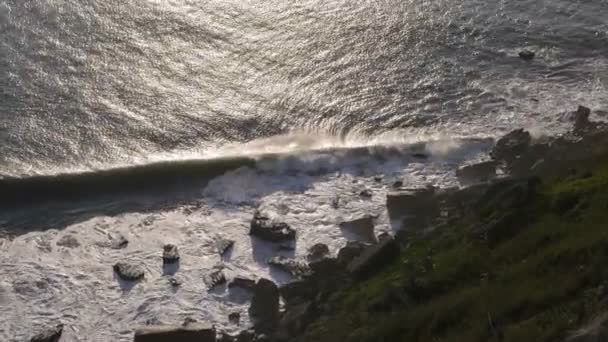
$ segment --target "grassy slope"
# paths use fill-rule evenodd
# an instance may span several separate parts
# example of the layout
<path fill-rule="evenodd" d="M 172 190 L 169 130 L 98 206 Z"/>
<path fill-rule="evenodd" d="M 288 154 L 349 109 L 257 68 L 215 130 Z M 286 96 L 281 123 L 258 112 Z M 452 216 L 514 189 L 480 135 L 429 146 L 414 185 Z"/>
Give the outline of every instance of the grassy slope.
<path fill-rule="evenodd" d="M 593 166 L 593 175 L 569 178 L 545 183 L 536 194 L 520 206 L 504 208 L 501 202 L 488 202 L 454 223 L 436 230 L 431 236 L 412 242 L 399 259 L 372 278 L 333 295 L 325 308 L 324 314 L 308 327 L 298 341 L 545 341 L 563 340 L 566 333 L 583 325 L 603 310 L 602 300 L 608 295 L 608 244 L 608 166 Z M 483 223 L 506 215 L 510 218 L 508 232 L 491 245 L 476 233 Z M 401 297 L 388 299 L 396 303 L 391 310 L 370 310 L 370 305 L 383 297 L 389 288 L 395 288 Z"/>

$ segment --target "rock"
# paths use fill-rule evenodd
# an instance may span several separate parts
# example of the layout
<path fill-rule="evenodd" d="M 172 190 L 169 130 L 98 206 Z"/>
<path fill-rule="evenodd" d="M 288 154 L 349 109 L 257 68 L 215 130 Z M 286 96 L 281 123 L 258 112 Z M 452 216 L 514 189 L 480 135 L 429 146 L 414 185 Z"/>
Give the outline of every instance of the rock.
<path fill-rule="evenodd" d="M 290 307 L 285 311 L 280 320 L 277 335 L 284 340 L 288 340 L 292 337 L 302 332 L 315 318 L 315 314 L 314 305 L 310 302 L 304 302 Z"/>
<path fill-rule="evenodd" d="M 127 247 L 129 242 L 122 234 L 118 234 L 118 235 L 111 237 L 110 246 L 113 249 L 122 249 Z"/>
<path fill-rule="evenodd" d="M 397 242 L 393 239 L 385 239 L 377 244 L 366 248 L 362 254 L 351 261 L 347 268 L 347 270 L 357 278 L 364 278 L 370 276 L 375 272 L 382 269 L 383 266 L 391 262 L 400 256 L 400 248 Z"/>
<path fill-rule="evenodd" d="M 185 327 L 198 322 L 196 319 L 190 317 L 186 317 L 188 318 L 185 318 L 183 323 L 182 324 L 183 327 Z"/>
<path fill-rule="evenodd" d="M 279 289 L 275 283 L 267 279 L 262 278 L 256 283 L 252 300 L 249 309 L 249 313 L 254 322 L 254 329 L 258 332 L 266 332 L 273 331 L 277 326 L 279 319 Z"/>
<path fill-rule="evenodd" d="M 228 318 L 231 323 L 238 325 L 240 321 L 241 315 L 239 312 L 234 312 L 229 314 Z"/>
<path fill-rule="evenodd" d="M 149 326 L 138 329 L 135 333 L 134 342 L 165 342 L 169 341 L 192 342 L 216 342 L 216 330 L 209 324 L 197 323 L 195 324 L 190 324 L 184 327 L 158 326 Z"/>
<path fill-rule="evenodd" d="M 372 198 L 373 196 L 373 192 L 369 189 L 363 189 L 359 194 L 360 197 L 365 198 Z"/>
<path fill-rule="evenodd" d="M 483 208 L 492 208 L 496 209 L 501 208 L 505 210 L 520 208 L 526 205 L 532 197 L 536 195 L 541 180 L 535 177 L 527 179 L 503 179 L 492 183 L 487 189 L 481 198 L 477 201 L 476 205 L 477 210 L 483 210 Z"/>
<path fill-rule="evenodd" d="M 574 129 L 575 131 L 579 131 L 584 129 L 590 126 L 589 115 L 590 117 L 591 111 L 589 108 L 580 105 L 574 115 L 574 122 L 575 120 Z"/>
<path fill-rule="evenodd" d="M 347 242 L 346 246 L 340 249 L 338 253 L 337 260 L 340 264 L 345 265 L 349 264 L 353 259 L 362 254 L 365 249 L 371 245 L 360 242 L 349 241 L 351 242 Z"/>
<path fill-rule="evenodd" d="M 255 287 L 256 282 L 253 280 L 244 278 L 236 277 L 228 284 L 228 288 L 232 288 L 237 287 L 245 290 L 252 291 Z"/>
<path fill-rule="evenodd" d="M 326 244 L 320 243 L 318 243 L 309 248 L 307 258 L 310 261 L 316 261 L 321 259 L 330 254 L 329 248 Z"/>
<path fill-rule="evenodd" d="M 236 339 L 237 342 L 254 342 L 255 338 L 255 332 L 251 330 L 247 330 L 240 332 Z"/>
<path fill-rule="evenodd" d="M 309 272 L 309 268 L 307 264 L 294 259 L 286 258 L 282 256 L 277 256 L 269 259 L 267 262 L 270 265 L 278 268 L 286 272 L 295 277 L 299 277 Z"/>
<path fill-rule="evenodd" d="M 280 287 L 280 293 L 284 300 L 287 307 L 306 301 L 314 301 L 317 296 L 324 293 L 330 293 L 345 286 L 349 282 L 344 265 L 340 263 L 334 258 L 325 258 L 311 263 L 310 266 L 312 273 L 302 278 L 284 285 Z"/>
<path fill-rule="evenodd" d="M 218 337 L 217 338 L 217 342 L 233 342 L 237 341 L 236 337 L 228 334 L 226 333 L 220 333 Z"/>
<path fill-rule="evenodd" d="M 522 154 L 523 154 L 530 145 L 532 139 L 530 133 L 522 129 L 518 129 L 511 132 L 499 139 L 490 154 L 494 160 L 510 163 L 517 159 Z"/>
<path fill-rule="evenodd" d="M 30 339 L 30 342 L 58 342 L 60 339 L 62 335 L 64 326 L 62 325 L 64 324 L 59 324 L 54 327 L 45 331 L 41 332 Z"/>
<path fill-rule="evenodd" d="M 296 236 L 296 232 L 287 224 L 283 222 L 276 222 L 268 217 L 258 212 L 256 212 L 251 222 L 250 235 L 255 236 L 263 240 L 276 243 L 288 240 L 293 240 Z"/>
<path fill-rule="evenodd" d="M 224 239 L 225 238 L 220 238 L 215 241 L 215 246 L 220 256 L 224 256 L 228 251 L 228 250 L 234 246 L 235 242 L 234 240 Z"/>
<path fill-rule="evenodd" d="M 182 284 L 181 280 L 178 279 L 174 277 L 170 277 L 169 280 L 168 279 L 170 285 L 175 288 L 181 286 Z"/>
<path fill-rule="evenodd" d="M 203 279 L 209 290 L 213 289 L 217 286 L 224 284 L 226 282 L 226 278 L 222 268 L 220 267 L 216 267 L 208 274 Z"/>
<path fill-rule="evenodd" d="M 462 167 L 457 170 L 456 174 L 460 182 L 463 183 L 468 184 L 480 182 L 486 182 L 493 179 L 497 176 L 496 171 L 498 165 L 497 165 L 496 161 L 488 161 L 479 163 Z"/>
<path fill-rule="evenodd" d="M 373 178 L 375 182 L 380 183 L 383 181 L 383 176 L 379 175 L 378 176 L 374 176 Z"/>
<path fill-rule="evenodd" d="M 439 208 L 438 203 L 435 197 L 435 188 L 420 188 L 418 189 L 407 189 L 389 192 L 387 195 L 387 208 L 389 215 L 392 219 L 400 218 L 409 215 L 414 215 L 426 218 L 434 218 L 439 215 Z"/>
<path fill-rule="evenodd" d="M 392 184 L 392 188 L 394 189 L 398 189 L 402 187 L 403 185 L 403 181 L 402 181 L 398 180 L 400 181 L 396 181 Z"/>
<path fill-rule="evenodd" d="M 144 270 L 142 266 L 138 264 L 135 264 L 131 262 L 117 262 L 113 267 L 114 272 L 123 280 L 128 281 L 136 281 L 140 280 L 144 278 Z"/>
<path fill-rule="evenodd" d="M 360 240 L 373 243 L 376 242 L 376 237 L 374 231 L 374 227 L 373 218 L 370 216 L 364 216 L 364 217 L 350 221 L 347 221 L 340 224 L 340 229 L 344 230 L 355 235 L 358 240 Z"/>
<path fill-rule="evenodd" d="M 166 244 L 163 248 L 163 263 L 166 264 L 172 264 L 177 263 L 180 259 L 180 257 L 177 246 L 176 246 L 172 244 Z"/>
<path fill-rule="evenodd" d="M 519 57 L 524 60 L 533 60 L 535 57 L 535 53 L 529 50 L 523 50 L 519 52 Z"/>
<path fill-rule="evenodd" d="M 55 243 L 57 244 L 55 245 L 68 248 L 75 248 L 80 247 L 80 244 L 78 240 L 72 235 L 67 234 L 69 235 L 65 235 Z"/>
<path fill-rule="evenodd" d="M 410 155 L 414 158 L 420 159 L 424 159 L 425 160 L 429 158 L 429 155 L 425 153 L 414 153 Z"/>

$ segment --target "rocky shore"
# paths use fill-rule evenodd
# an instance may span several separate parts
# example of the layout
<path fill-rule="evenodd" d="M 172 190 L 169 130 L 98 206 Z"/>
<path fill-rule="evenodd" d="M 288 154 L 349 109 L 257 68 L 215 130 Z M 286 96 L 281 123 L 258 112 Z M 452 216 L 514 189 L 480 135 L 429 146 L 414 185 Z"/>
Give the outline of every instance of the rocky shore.
<path fill-rule="evenodd" d="M 209 290 L 223 284 L 251 293 L 249 314 L 254 324 L 235 336 L 219 331 L 209 322 L 186 321 L 182 326 L 149 326 L 133 328 L 136 342 L 167 341 L 239 341 L 396 341 L 400 340 L 493 341 L 599 341 L 608 334 L 604 326 L 608 310 L 608 274 L 600 267 L 608 258 L 608 153 L 608 127 L 589 121 L 591 110 L 580 106 L 572 115 L 573 131 L 558 137 L 534 137 L 524 129 L 514 130 L 497 141 L 486 161 L 460 168 L 456 174 L 465 188 L 441 189 L 430 184 L 424 188 L 406 189 L 396 183 L 385 200 L 389 217 L 403 227 L 394 234 L 376 234 L 373 217 L 365 216 L 340 224 L 340 228 L 356 237 L 332 256 L 327 245 L 314 245 L 305 260 L 280 257 L 268 259 L 267 264 L 291 275 L 292 281 L 280 287 L 269 279 L 227 278 L 220 265 L 205 278 Z M 298 239 L 297 231 L 278 218 L 256 211 L 251 220 L 250 235 L 289 250 Z M 145 278 L 145 270 L 127 259 L 112 266 L 118 278 L 129 283 Z M 180 262 L 179 246 L 165 245 L 158 260 L 167 268 Z M 30 341 L 60 341 L 63 325 L 33 337 Z M 216 244 L 219 255 L 225 255 L 235 242 L 219 239 Z M 234 312 L 229 319 L 238 323 L 240 315 Z M 116 248 L 129 243 L 122 237 Z M 175 288 L 181 285 L 173 278 Z"/>

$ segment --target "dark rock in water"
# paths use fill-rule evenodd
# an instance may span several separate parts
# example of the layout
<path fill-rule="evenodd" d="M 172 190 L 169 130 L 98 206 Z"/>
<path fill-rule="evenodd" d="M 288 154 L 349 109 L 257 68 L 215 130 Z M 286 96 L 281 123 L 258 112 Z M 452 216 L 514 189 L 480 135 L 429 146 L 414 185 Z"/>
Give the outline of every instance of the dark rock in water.
<path fill-rule="evenodd" d="M 193 324 L 199 322 L 195 319 L 190 317 L 187 317 L 182 324 L 183 327 L 185 327 Z"/>
<path fill-rule="evenodd" d="M 177 246 L 176 246 L 172 244 L 166 244 L 163 248 L 163 263 L 166 264 L 172 264 L 177 263 L 180 259 L 180 257 Z"/>
<path fill-rule="evenodd" d="M 30 342 L 58 342 L 60 339 L 63 332 L 63 328 L 64 328 L 63 324 L 59 324 L 53 328 L 47 330 L 40 333 L 36 335 L 30 339 Z"/>
<path fill-rule="evenodd" d="M 170 277 L 168 280 L 170 285 L 173 287 L 178 287 L 182 285 L 182 281 L 174 277 Z"/>
<path fill-rule="evenodd" d="M 531 143 L 532 139 L 530 133 L 522 129 L 518 129 L 511 132 L 499 139 L 490 154 L 496 161 L 505 161 L 508 163 L 513 162 L 519 156 L 524 153 Z"/>
<path fill-rule="evenodd" d="M 254 322 L 254 328 L 258 333 L 269 332 L 275 330 L 279 320 L 279 289 L 275 283 L 267 279 L 260 279 L 256 284 L 253 296 L 249 310 L 249 313 Z"/>
<path fill-rule="evenodd" d="M 234 240 L 220 238 L 215 241 L 215 245 L 220 256 L 224 256 L 226 254 L 228 250 L 234 246 L 235 242 Z"/>
<path fill-rule="evenodd" d="M 198 323 L 194 324 L 190 324 L 184 327 L 156 326 L 150 326 L 138 329 L 135 333 L 134 342 L 165 342 L 169 341 L 192 342 L 216 342 L 216 330 L 209 324 Z"/>
<path fill-rule="evenodd" d="M 574 122 L 575 120 L 574 129 L 575 131 L 579 131 L 584 129 L 590 126 L 589 115 L 590 117 L 591 111 L 589 108 L 583 106 L 579 106 L 574 116 Z"/>
<path fill-rule="evenodd" d="M 80 244 L 78 240 L 73 236 L 68 234 L 64 236 L 56 242 L 56 245 L 59 246 L 69 248 L 76 248 L 80 246 Z"/>
<path fill-rule="evenodd" d="M 123 280 L 128 281 L 136 281 L 140 280 L 144 278 L 144 270 L 142 266 L 138 264 L 135 264 L 131 262 L 117 262 L 113 267 L 114 272 Z"/>
<path fill-rule="evenodd" d="M 435 197 L 435 188 L 421 188 L 419 189 L 407 189 L 389 192 L 387 195 L 387 209 L 391 219 L 414 215 L 426 218 L 433 218 L 439 215 L 439 210 L 438 203 Z"/>
<path fill-rule="evenodd" d="M 340 249 L 337 257 L 337 261 L 343 265 L 347 265 L 358 256 L 362 254 L 365 249 L 371 245 L 360 242 L 348 241 L 346 246 Z"/>
<path fill-rule="evenodd" d="M 369 189 L 363 189 L 359 194 L 360 197 L 365 198 L 369 198 L 373 197 L 373 192 Z"/>
<path fill-rule="evenodd" d="M 222 267 L 216 267 L 208 274 L 204 277 L 204 281 L 207 286 L 210 290 L 214 288 L 219 285 L 226 283 L 226 278 Z"/>
<path fill-rule="evenodd" d="M 376 237 L 374 231 L 374 227 L 373 218 L 370 216 L 364 216 L 364 217 L 350 221 L 344 222 L 339 225 L 341 229 L 355 235 L 357 239 L 367 242 L 376 242 Z"/>
<path fill-rule="evenodd" d="M 375 182 L 380 183 L 382 182 L 383 178 L 382 176 L 374 176 L 373 178 Z"/>
<path fill-rule="evenodd" d="M 488 161 L 484 162 L 475 164 L 462 167 L 457 170 L 456 174 L 461 183 L 467 184 L 481 182 L 486 182 L 497 177 L 496 171 L 498 165 L 496 161 Z"/>
<path fill-rule="evenodd" d="M 119 235 L 114 236 L 111 238 L 110 247 L 113 249 L 121 249 L 126 248 L 129 242 L 122 234 L 117 234 Z"/>
<path fill-rule="evenodd" d="M 283 222 L 276 222 L 268 217 L 258 212 L 256 212 L 251 222 L 250 235 L 256 236 L 258 238 L 271 242 L 279 242 L 296 239 L 296 232 L 289 225 Z"/>
<path fill-rule="evenodd" d="M 330 254 L 329 248 L 326 244 L 318 243 L 309 248 L 307 258 L 310 261 L 315 261 L 323 258 L 328 255 Z"/>
<path fill-rule="evenodd" d="M 392 188 L 394 189 L 398 189 L 402 187 L 403 185 L 403 181 L 402 181 L 398 180 L 400 181 L 396 181 L 392 184 Z"/>
<path fill-rule="evenodd" d="M 228 285 L 229 288 L 233 288 L 235 287 L 250 291 L 252 291 L 255 287 L 256 282 L 253 280 L 239 277 L 235 277 Z"/>
<path fill-rule="evenodd" d="M 294 259 L 286 258 L 282 256 L 277 256 L 269 259 L 267 262 L 270 265 L 278 268 L 286 272 L 295 277 L 299 277 L 309 272 L 310 270 L 307 264 L 303 262 Z"/>
<path fill-rule="evenodd" d="M 238 325 L 240 321 L 241 315 L 239 312 L 232 312 L 234 313 L 230 313 L 228 316 L 229 321 L 233 323 L 234 324 Z"/>
<path fill-rule="evenodd" d="M 314 301 L 319 294 L 330 293 L 345 286 L 349 281 L 346 271 L 345 266 L 339 262 L 334 258 L 325 258 L 311 263 L 310 266 L 312 273 L 299 280 L 293 281 L 280 287 L 280 292 L 285 302 L 287 307 L 306 301 Z"/>
<path fill-rule="evenodd" d="M 410 155 L 413 157 L 419 159 L 428 159 L 429 157 L 429 155 L 425 153 L 414 153 Z"/>
<path fill-rule="evenodd" d="M 519 57 L 524 60 L 533 60 L 535 57 L 535 53 L 529 50 L 521 50 L 523 51 L 519 52 Z"/>
<path fill-rule="evenodd" d="M 382 269 L 382 267 L 400 256 L 400 248 L 397 242 L 393 239 L 385 239 L 377 244 L 366 248 L 364 252 L 350 263 L 347 268 L 350 273 L 359 278 L 367 277 L 371 275 L 375 272 Z"/>

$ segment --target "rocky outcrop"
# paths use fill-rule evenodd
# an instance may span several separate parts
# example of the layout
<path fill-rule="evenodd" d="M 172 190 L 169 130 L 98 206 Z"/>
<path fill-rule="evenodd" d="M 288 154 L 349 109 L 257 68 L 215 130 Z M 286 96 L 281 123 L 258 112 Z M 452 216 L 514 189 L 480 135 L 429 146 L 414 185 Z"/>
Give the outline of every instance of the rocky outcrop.
<path fill-rule="evenodd" d="M 304 330 L 308 324 L 314 320 L 316 312 L 315 305 L 311 302 L 305 302 L 289 307 L 282 315 L 279 324 L 277 333 L 274 335 L 280 340 L 289 341 L 291 337 L 295 336 Z"/>
<path fill-rule="evenodd" d="M 282 256 L 275 256 L 277 257 L 270 258 L 267 262 L 268 264 L 277 268 L 285 272 L 286 272 L 295 277 L 300 277 L 304 275 L 310 271 L 310 270 L 307 264 L 303 262 L 294 259 L 286 258 Z"/>
<path fill-rule="evenodd" d="M 170 244 L 166 244 L 163 248 L 163 263 L 166 264 L 172 264 L 177 263 L 180 259 L 180 257 L 178 249 L 176 245 Z"/>
<path fill-rule="evenodd" d="M 273 331 L 276 329 L 279 319 L 279 289 L 275 283 L 267 279 L 261 278 L 256 284 L 253 291 L 253 296 L 248 313 L 254 322 L 254 329 L 260 333 Z"/>
<path fill-rule="evenodd" d="M 344 265 L 348 265 L 352 260 L 363 253 L 363 252 L 370 244 L 354 241 L 349 241 L 344 247 L 340 249 L 338 253 L 337 260 L 340 264 Z"/>
<path fill-rule="evenodd" d="M 366 216 L 350 221 L 342 222 L 339 228 L 353 235 L 358 240 L 373 243 L 377 240 L 375 235 L 373 218 L 367 214 Z"/>
<path fill-rule="evenodd" d="M 486 182 L 493 179 L 497 176 L 496 170 L 498 165 L 497 165 L 496 161 L 488 161 L 479 163 L 462 167 L 457 170 L 456 174 L 460 182 L 464 184 L 472 184 L 482 182 Z"/>
<path fill-rule="evenodd" d="M 120 279 L 127 281 L 138 281 L 144 278 L 144 269 L 142 265 L 131 262 L 126 261 L 122 261 L 117 263 L 113 267 L 114 271 Z"/>
<path fill-rule="evenodd" d="M 439 215 L 439 208 L 438 203 L 435 197 L 435 188 L 420 188 L 418 189 L 407 189 L 389 192 L 387 195 L 387 209 L 390 217 L 393 219 L 401 218 L 407 216 L 416 216 L 420 218 L 433 218 Z"/>
<path fill-rule="evenodd" d="M 352 275 L 358 278 L 364 278 L 369 276 L 394 260 L 400 255 L 400 248 L 398 243 L 394 239 L 390 238 L 379 242 L 378 244 L 366 248 L 362 254 L 350 262 L 347 269 Z"/>
<path fill-rule="evenodd" d="M 321 259 L 325 257 L 330 254 L 329 248 L 326 244 L 318 243 L 309 248 L 307 258 L 310 261 L 316 261 Z"/>
<path fill-rule="evenodd" d="M 215 288 L 215 287 L 226 283 L 226 279 L 225 275 L 223 271 L 223 267 L 219 266 L 214 268 L 213 268 L 203 279 L 209 290 Z"/>
<path fill-rule="evenodd" d="M 296 231 L 290 227 L 287 223 L 281 222 L 277 222 L 269 217 L 259 212 L 256 212 L 251 222 L 250 231 L 250 235 L 266 241 L 278 243 L 283 241 L 296 239 Z"/>
<path fill-rule="evenodd" d="M 522 154 L 523 154 L 530 145 L 532 140 L 530 133 L 522 129 L 518 129 L 509 133 L 497 141 L 497 142 L 490 154 L 494 160 L 505 162 L 508 164 L 514 161 Z"/>
<path fill-rule="evenodd" d="M 209 324 L 197 323 L 193 323 L 186 326 L 179 327 L 163 326 L 148 326 L 137 329 L 135 333 L 134 342 L 165 342 L 169 341 L 190 342 L 216 342 L 216 332 L 214 327 Z"/>
<path fill-rule="evenodd" d="M 60 339 L 62 335 L 64 326 L 62 325 L 64 324 L 59 324 L 52 328 L 39 333 L 30 339 L 30 342 L 58 342 Z"/>
<path fill-rule="evenodd" d="M 532 60 L 535 58 L 535 54 L 533 51 L 527 50 L 523 50 L 518 53 L 519 57 L 524 60 Z"/>
<path fill-rule="evenodd" d="M 589 120 L 589 117 L 591 113 L 591 109 L 584 106 L 579 106 L 577 110 L 574 115 L 574 130 L 575 132 L 579 132 L 586 129 L 590 127 L 591 123 Z"/>

